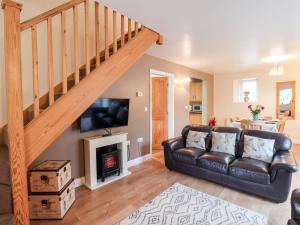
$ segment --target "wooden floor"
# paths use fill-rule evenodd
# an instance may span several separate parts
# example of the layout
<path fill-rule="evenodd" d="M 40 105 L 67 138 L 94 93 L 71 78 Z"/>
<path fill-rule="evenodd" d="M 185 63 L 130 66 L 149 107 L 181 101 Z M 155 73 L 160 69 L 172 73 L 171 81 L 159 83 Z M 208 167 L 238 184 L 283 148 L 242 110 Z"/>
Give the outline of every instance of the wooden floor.
<path fill-rule="evenodd" d="M 165 168 L 163 162 L 163 152 L 153 155 L 153 159 L 143 163 L 141 165 L 130 168 L 133 174 L 100 189 L 94 191 L 90 191 L 83 187 L 77 188 L 77 200 L 63 220 L 32 221 L 32 225 L 59 225 L 63 224 L 68 225 L 114 225 L 134 211 L 155 197 L 174 183 L 178 182 L 201 191 L 263 214 L 269 218 L 269 225 L 284 225 L 290 217 L 290 199 L 283 204 L 278 204 L 228 188 L 203 180 L 195 178 L 175 172 L 172 172 Z M 292 190 L 300 186 L 300 172 L 296 172 L 293 177 Z M 293 149 L 297 161 L 300 162 L 300 146 L 294 146 Z"/>

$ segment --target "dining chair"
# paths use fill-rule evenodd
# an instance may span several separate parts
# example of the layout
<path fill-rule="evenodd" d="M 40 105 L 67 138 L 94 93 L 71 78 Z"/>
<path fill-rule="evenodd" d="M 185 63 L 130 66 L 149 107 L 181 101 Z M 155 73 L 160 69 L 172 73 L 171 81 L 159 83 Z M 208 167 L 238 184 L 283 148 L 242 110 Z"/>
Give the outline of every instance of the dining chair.
<path fill-rule="evenodd" d="M 272 121 L 273 119 L 273 117 L 271 116 L 264 116 L 263 119 L 267 121 Z"/>
<path fill-rule="evenodd" d="M 288 118 L 290 113 L 289 111 L 285 111 L 284 113 L 280 113 L 278 117 L 279 120 L 281 120 L 285 118 Z"/>
<path fill-rule="evenodd" d="M 242 119 L 240 122 L 241 126 L 241 129 L 246 130 L 262 130 L 262 122 L 258 122 L 246 119 Z"/>
<path fill-rule="evenodd" d="M 285 126 L 287 119 L 287 117 L 285 117 L 281 119 L 277 122 L 277 129 L 279 133 L 283 133 L 284 131 Z"/>
<path fill-rule="evenodd" d="M 240 121 L 238 120 L 240 120 L 238 116 L 233 116 L 235 117 L 231 117 L 229 118 L 230 122 Z"/>
<path fill-rule="evenodd" d="M 285 116 L 283 117 L 289 117 L 290 115 L 290 111 L 285 111 L 283 115 Z"/>

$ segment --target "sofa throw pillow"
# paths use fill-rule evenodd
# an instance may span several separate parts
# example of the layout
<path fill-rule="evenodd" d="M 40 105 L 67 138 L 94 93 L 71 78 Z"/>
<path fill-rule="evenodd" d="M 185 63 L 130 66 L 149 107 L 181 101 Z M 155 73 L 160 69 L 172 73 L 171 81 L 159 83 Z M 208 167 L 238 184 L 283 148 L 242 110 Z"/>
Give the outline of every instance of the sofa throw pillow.
<path fill-rule="evenodd" d="M 227 153 L 235 156 L 236 133 L 226 133 L 212 132 L 212 146 L 211 151 L 218 152 Z"/>
<path fill-rule="evenodd" d="M 202 132 L 189 130 L 186 143 L 186 147 L 192 147 L 202 149 L 206 149 L 205 142 L 205 138 L 206 138 L 208 134 L 207 132 Z"/>
<path fill-rule="evenodd" d="M 246 135 L 244 137 L 244 151 L 242 157 L 245 158 L 250 158 L 266 162 L 267 163 L 271 163 L 273 159 L 274 152 L 274 148 L 275 140 L 273 139 L 265 139 Z"/>

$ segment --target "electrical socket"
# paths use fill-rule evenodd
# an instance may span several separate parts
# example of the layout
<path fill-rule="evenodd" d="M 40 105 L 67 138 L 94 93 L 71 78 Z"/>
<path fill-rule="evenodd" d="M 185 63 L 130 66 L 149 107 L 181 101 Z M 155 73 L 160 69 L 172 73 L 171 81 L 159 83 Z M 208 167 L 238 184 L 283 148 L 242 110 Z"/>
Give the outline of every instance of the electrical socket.
<path fill-rule="evenodd" d="M 138 144 L 139 143 L 142 143 L 143 142 L 143 138 L 141 137 L 137 139 Z"/>
<path fill-rule="evenodd" d="M 143 97 L 143 92 L 141 91 L 137 91 L 136 94 L 137 97 Z"/>

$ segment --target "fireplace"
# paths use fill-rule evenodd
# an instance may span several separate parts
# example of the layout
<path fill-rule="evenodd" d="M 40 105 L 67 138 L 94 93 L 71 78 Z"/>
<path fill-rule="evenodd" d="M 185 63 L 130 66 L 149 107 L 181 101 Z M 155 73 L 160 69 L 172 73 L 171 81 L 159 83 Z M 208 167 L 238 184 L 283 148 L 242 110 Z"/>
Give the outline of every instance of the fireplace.
<path fill-rule="evenodd" d="M 102 147 L 100 147 L 96 149 L 97 163 L 97 179 L 101 179 L 102 182 L 104 182 L 106 177 L 117 174 L 120 176 L 120 168 L 119 151 L 116 144 L 112 145 L 110 145 Z"/>
<path fill-rule="evenodd" d="M 84 139 L 84 147 L 85 169 L 85 181 L 84 185 L 90 189 L 90 190 L 94 190 L 115 181 L 127 176 L 131 174 L 128 170 L 128 144 L 127 133 L 115 133 L 110 136 L 102 137 L 104 136 L 99 136 L 89 137 Z M 120 174 L 118 177 L 118 171 L 113 175 L 106 178 L 104 182 L 101 181 L 101 172 L 98 173 L 98 166 L 101 161 L 100 160 L 100 156 L 98 153 L 99 159 L 97 164 L 97 152 L 104 151 L 104 153 L 108 149 L 99 149 L 102 147 L 106 147 L 110 146 L 111 153 L 114 149 L 118 149 L 118 165 L 120 169 Z M 113 161 L 110 161 L 110 165 L 114 164 Z M 96 178 L 99 173 L 99 179 Z"/>

